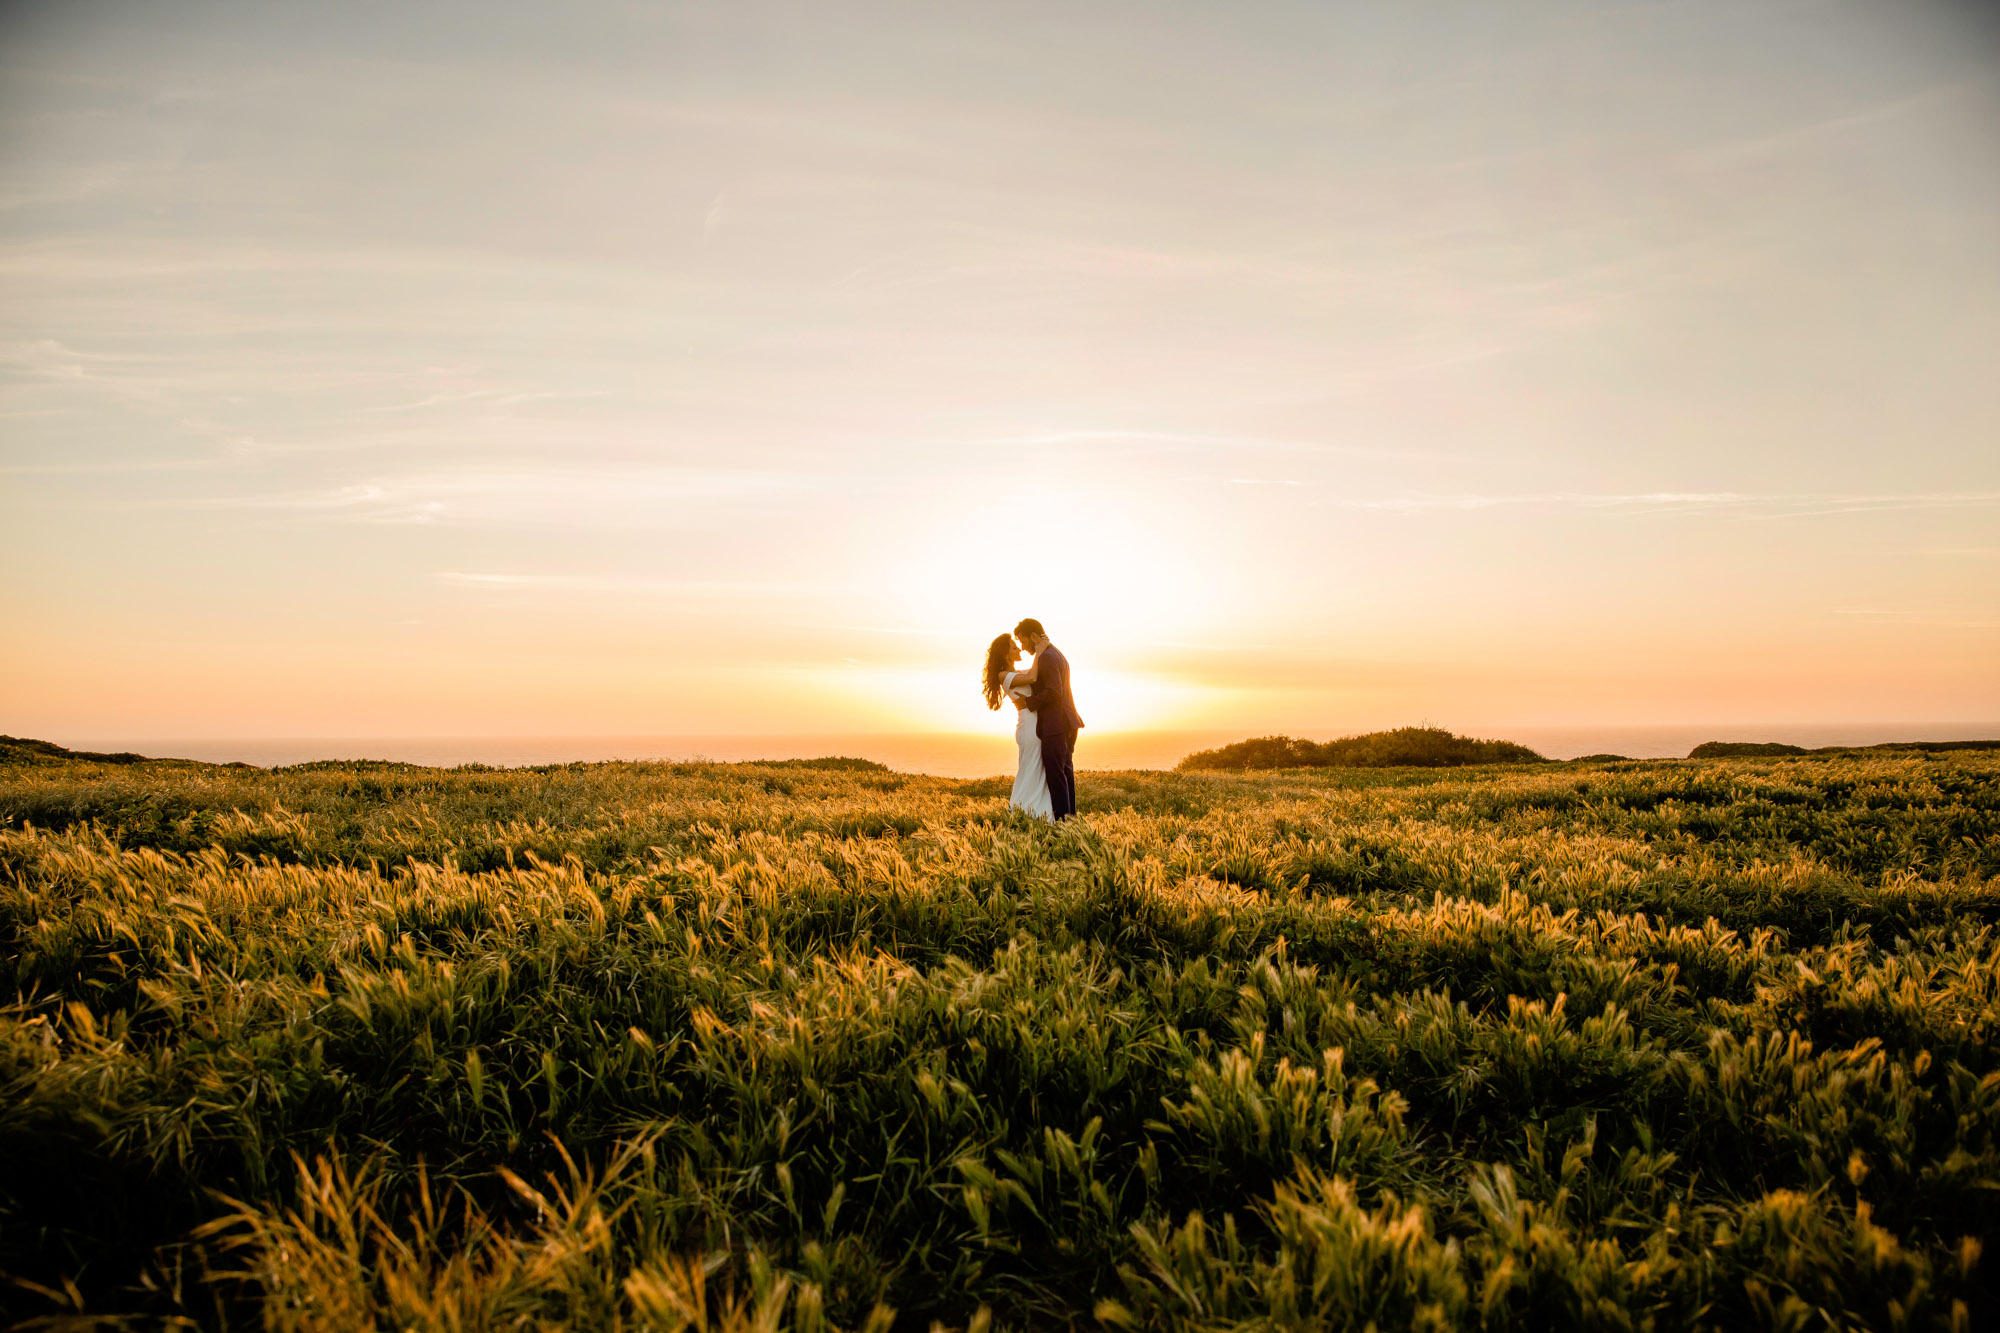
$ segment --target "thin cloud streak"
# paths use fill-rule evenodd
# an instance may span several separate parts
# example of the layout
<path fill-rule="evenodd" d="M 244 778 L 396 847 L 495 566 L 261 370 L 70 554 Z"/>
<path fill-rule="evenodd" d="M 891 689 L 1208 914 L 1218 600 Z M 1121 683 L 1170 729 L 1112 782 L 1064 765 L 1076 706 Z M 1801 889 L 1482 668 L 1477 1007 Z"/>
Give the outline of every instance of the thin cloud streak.
<path fill-rule="evenodd" d="M 954 633 L 935 629 L 844 624 L 816 624 L 802 624 L 797 628 L 842 632 L 879 634 L 908 637 L 943 639 L 958 641 L 961 637 Z"/>
<path fill-rule="evenodd" d="M 837 492 L 842 484 L 805 474 L 656 468 L 621 470 L 473 470 L 419 474 L 368 481 L 321 491 L 145 501 L 114 507 L 231 509 L 312 515 L 339 521 L 390 524 L 448 524 L 508 527 L 649 527 L 716 521 L 731 506 Z"/>
<path fill-rule="evenodd" d="M 1879 511 L 1982 508 L 2000 505 L 2000 492 L 1763 495 L 1729 492 L 1598 494 L 1582 492 L 1545 492 L 1508 494 L 1422 494 L 1377 498 L 1336 498 L 1322 503 L 1337 508 L 1399 512 L 1470 511 L 1516 507 L 1545 507 L 1671 513 L 1732 513 L 1755 517 L 1815 517 Z"/>
<path fill-rule="evenodd" d="M 2000 619 L 1988 618 L 1969 618 L 1938 609 L 1912 608 L 1835 607 L 1832 614 L 1840 616 L 1900 625 L 1968 629 L 2000 629 Z"/>
<path fill-rule="evenodd" d="M 1745 137 L 1689 151 L 1682 157 L 1687 166 L 1712 167 L 1786 149 L 1812 140 L 1900 118 L 1931 107 L 1954 96 L 1963 96 L 1973 90 L 1965 83 L 1953 82 L 1931 87 L 1906 97 L 1885 101 L 1834 116 L 1783 126 L 1769 132 Z"/>
<path fill-rule="evenodd" d="M 609 396 L 607 391 L 511 391 L 495 388 L 456 393 L 431 395 L 419 400 L 377 407 L 354 409 L 355 416 L 392 415 L 419 411 L 435 407 L 474 403 L 480 403 L 498 407 L 511 407 L 533 402 L 587 400 Z"/>
<path fill-rule="evenodd" d="M 0 475 L 57 477 L 62 476 L 110 475 L 133 473 L 188 472 L 212 471 L 226 466 L 234 460 L 218 456 L 201 458 L 134 459 L 85 463 L 35 464 L 0 464 Z"/>
<path fill-rule="evenodd" d="M 456 571 L 440 571 L 434 576 L 439 583 L 455 588 L 502 593 L 587 593 L 621 597 L 738 596 L 794 597 L 821 596 L 840 590 L 840 585 L 809 581 L 648 578 L 618 576 Z"/>
<path fill-rule="evenodd" d="M 967 448 L 1048 448 L 1068 446 L 1157 452 L 1162 448 L 1219 452 L 1242 451 L 1397 460 L 1450 460 L 1466 458 L 1463 453 L 1430 449 L 1392 448 L 1335 442 L 1242 435 L 1211 434 L 1138 429 L 1076 428 L 980 438 L 963 442 Z"/>

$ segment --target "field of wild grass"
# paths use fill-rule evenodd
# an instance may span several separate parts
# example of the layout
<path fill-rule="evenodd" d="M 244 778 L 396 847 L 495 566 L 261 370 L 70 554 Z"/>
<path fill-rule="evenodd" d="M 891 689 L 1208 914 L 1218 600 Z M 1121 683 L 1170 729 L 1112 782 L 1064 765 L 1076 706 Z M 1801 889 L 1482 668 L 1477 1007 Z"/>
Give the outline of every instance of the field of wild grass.
<path fill-rule="evenodd" d="M 268 772 L 165 762 L 111 766 L 17 754 L 0 776 L 0 1257 L 11 1318 L 284 1329 L 759 1328 L 1893 1329 L 1991 1326 L 2000 1192 L 2000 756 L 1694 761 L 1442 770 L 1084 774 L 1081 819 L 1055 829 L 1008 816 L 1004 784 L 792 766 L 607 764 L 505 772 L 336 763 Z"/>

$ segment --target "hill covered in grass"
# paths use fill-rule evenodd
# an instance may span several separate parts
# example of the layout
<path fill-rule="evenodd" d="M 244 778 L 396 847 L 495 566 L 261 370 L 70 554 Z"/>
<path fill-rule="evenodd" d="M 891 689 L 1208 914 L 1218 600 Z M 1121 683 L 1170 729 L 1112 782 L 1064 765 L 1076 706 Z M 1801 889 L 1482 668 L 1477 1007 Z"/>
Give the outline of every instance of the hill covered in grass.
<path fill-rule="evenodd" d="M 132 752 L 109 753 L 74 751 L 48 741 L 0 735 L 0 764 L 65 763 L 75 761 L 109 764 L 131 764 L 145 761 L 146 757 Z"/>
<path fill-rule="evenodd" d="M 260 771 L 169 761 L 106 763 L 42 754 L 0 767 L 0 1263 L 0 1316 L 66 1326 L 334 1328 L 1180 1329 L 1959 1328 L 1992 1324 L 2000 1151 L 2000 757 L 1969 754 L 1490 768 L 1083 774 L 1080 819 L 1054 828 L 1009 814 L 990 784 L 858 770 L 747 764 L 582 764 L 507 771 L 359 764 Z"/>
<path fill-rule="evenodd" d="M 1957 752 L 2000 751 L 2000 740 L 1955 740 L 1938 741 L 1887 742 L 1869 746 L 1836 746 L 1809 748 L 1774 742 L 1707 742 L 1695 747 L 1688 757 L 1694 759 L 1907 753 L 1945 754 Z"/>
<path fill-rule="evenodd" d="M 1308 767 L 1362 768 L 1413 767 L 1443 767 L 1503 763 L 1542 763 L 1545 758 L 1527 747 L 1506 741 L 1480 740 L 1458 736 L 1442 728 L 1406 727 L 1318 742 L 1278 736 L 1255 738 L 1186 756 L 1177 767 L 1181 771 L 1237 771 Z"/>

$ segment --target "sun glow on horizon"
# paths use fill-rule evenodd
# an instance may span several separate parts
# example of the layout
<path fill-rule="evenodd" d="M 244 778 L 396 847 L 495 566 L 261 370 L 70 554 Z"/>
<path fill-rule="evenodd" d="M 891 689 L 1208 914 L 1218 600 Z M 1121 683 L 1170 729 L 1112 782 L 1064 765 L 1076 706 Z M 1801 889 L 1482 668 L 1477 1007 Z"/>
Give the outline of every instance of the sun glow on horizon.
<path fill-rule="evenodd" d="M 856 669 L 799 672 L 796 686 L 823 700 L 856 730 L 929 731 L 951 734 L 1012 734 L 1018 714 L 1009 703 L 989 711 L 980 692 L 977 662 L 962 669 Z M 1113 669 L 1092 669 L 1077 675 L 1073 691 L 1087 730 L 1096 734 L 1177 729 L 1199 724 L 1212 702 L 1212 692 L 1198 685 L 1159 675 Z"/>
<path fill-rule="evenodd" d="M 1062 460 L 1031 453 L 1020 466 L 1066 470 L 1045 496 L 1014 477 L 975 476 L 969 485 L 930 495 L 908 526 L 890 525 L 866 565 L 882 572 L 884 613 L 983 645 L 1027 617 L 1039 619 L 1065 651 L 1128 655 L 1133 645 L 1203 633 L 1219 623 L 1218 595 L 1234 564 L 1203 546 L 1179 496 L 1147 494 L 1146 480 L 1086 469 L 1092 460 Z"/>

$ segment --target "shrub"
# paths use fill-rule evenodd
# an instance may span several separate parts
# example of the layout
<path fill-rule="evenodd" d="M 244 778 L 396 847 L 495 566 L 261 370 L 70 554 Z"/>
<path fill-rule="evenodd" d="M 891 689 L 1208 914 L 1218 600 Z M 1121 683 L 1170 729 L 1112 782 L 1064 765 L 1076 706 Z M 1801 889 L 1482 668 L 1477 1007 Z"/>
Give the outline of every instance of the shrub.
<path fill-rule="evenodd" d="M 1461 737 L 1441 728 L 1408 727 L 1347 737 L 1323 743 L 1278 736 L 1256 738 L 1187 756 L 1178 766 L 1178 770 L 1250 770 L 1305 767 L 1373 768 L 1400 767 L 1443 767 L 1483 764 L 1546 762 L 1543 756 L 1517 743 Z"/>
<path fill-rule="evenodd" d="M 1773 742 L 1762 743 L 1713 741 L 1697 745 L 1687 757 L 1696 759 L 1797 756 L 1812 753 L 1803 747 Z"/>

